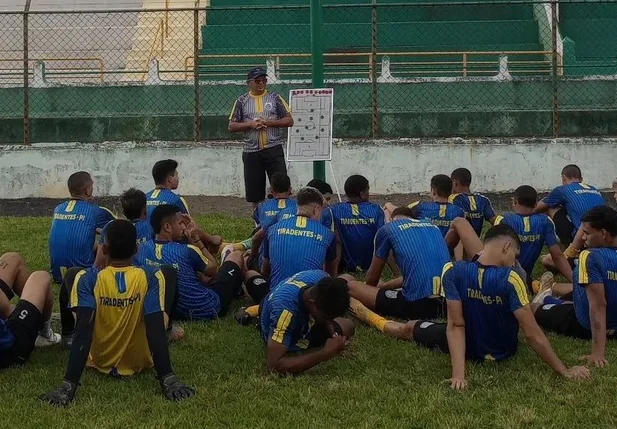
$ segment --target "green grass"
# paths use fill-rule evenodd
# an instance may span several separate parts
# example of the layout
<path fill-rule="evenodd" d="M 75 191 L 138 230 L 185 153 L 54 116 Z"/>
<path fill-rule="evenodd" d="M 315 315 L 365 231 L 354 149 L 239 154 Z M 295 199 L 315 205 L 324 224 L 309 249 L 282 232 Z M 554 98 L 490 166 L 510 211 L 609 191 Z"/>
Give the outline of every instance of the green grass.
<path fill-rule="evenodd" d="M 36 400 L 37 395 L 57 386 L 63 375 L 69 353 L 59 348 L 36 350 L 27 366 L 0 372 L 0 427 L 109 428 L 328 428 L 340 427 L 371 428 L 384 427 L 417 428 L 614 427 L 617 417 L 614 401 L 617 396 L 617 354 L 613 345 L 609 345 L 610 368 L 592 370 L 592 380 L 587 382 L 567 382 L 558 377 L 521 341 L 519 353 L 511 360 L 497 364 L 469 365 L 468 370 L 469 389 L 463 392 L 454 392 L 441 382 L 451 374 L 448 356 L 426 350 L 409 343 L 394 340 L 362 325 L 343 356 L 318 366 L 300 377 L 278 377 L 266 374 L 264 368 L 265 352 L 255 328 L 238 326 L 229 317 L 214 322 L 185 324 L 185 341 L 171 346 L 172 363 L 180 378 L 197 389 L 196 398 L 180 403 L 169 403 L 162 397 L 152 371 L 119 382 L 89 369 L 85 372 L 76 402 L 66 409 L 55 409 Z M 0 222 L 0 252 L 19 251 L 32 269 L 48 269 L 47 238 L 50 222 L 49 218 L 3 218 Z M 242 239 L 251 232 L 250 221 L 218 216 L 198 219 L 202 224 L 230 239 Z M 550 335 L 550 339 L 560 357 L 569 365 L 576 364 L 579 356 L 589 351 L 589 343 Z"/>

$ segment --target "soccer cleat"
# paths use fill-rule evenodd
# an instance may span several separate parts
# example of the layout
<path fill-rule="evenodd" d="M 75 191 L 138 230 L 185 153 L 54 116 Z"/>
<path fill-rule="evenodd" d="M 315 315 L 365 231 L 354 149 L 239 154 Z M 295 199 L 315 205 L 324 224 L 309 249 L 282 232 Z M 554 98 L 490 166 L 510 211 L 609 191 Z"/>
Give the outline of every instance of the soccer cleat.
<path fill-rule="evenodd" d="M 73 339 L 73 335 L 71 334 L 69 335 L 62 335 L 61 340 L 62 346 L 65 348 L 70 350 L 72 346 Z"/>
<path fill-rule="evenodd" d="M 47 336 L 38 335 L 35 342 L 35 347 L 41 348 L 50 346 L 60 344 L 61 340 L 61 335 L 50 331 Z"/>
<path fill-rule="evenodd" d="M 534 303 L 543 304 L 544 300 L 547 296 L 552 296 L 552 288 L 555 282 L 554 279 L 554 275 L 550 272 L 545 272 L 541 277 L 538 283 L 539 286 L 537 292 L 534 290 L 536 293 L 536 295 L 532 301 Z"/>
<path fill-rule="evenodd" d="M 181 341 L 184 337 L 185 333 L 183 328 L 174 324 L 172 324 L 170 329 L 167 331 L 168 341 L 171 342 L 176 342 Z"/>
<path fill-rule="evenodd" d="M 257 323 L 257 318 L 253 317 L 246 311 L 246 307 L 240 307 L 234 314 L 234 318 L 238 324 L 242 325 L 243 326 L 256 325 Z"/>

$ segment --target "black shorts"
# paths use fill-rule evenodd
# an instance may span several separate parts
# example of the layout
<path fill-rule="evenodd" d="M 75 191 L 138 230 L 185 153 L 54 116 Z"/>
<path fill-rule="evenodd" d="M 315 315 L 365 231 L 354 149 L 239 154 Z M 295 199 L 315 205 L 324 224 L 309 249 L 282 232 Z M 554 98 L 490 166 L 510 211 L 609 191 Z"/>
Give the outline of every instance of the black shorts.
<path fill-rule="evenodd" d="M 246 289 L 249 295 L 252 299 L 255 304 L 260 304 L 261 302 L 270 291 L 270 285 L 268 281 L 261 275 L 255 275 L 247 280 L 245 283 Z"/>
<path fill-rule="evenodd" d="M 576 318 L 574 304 L 546 304 L 537 309 L 535 313 L 535 318 L 537 322 L 543 329 L 567 336 L 586 340 L 591 339 L 591 331 L 580 324 Z"/>
<path fill-rule="evenodd" d="M 401 290 L 392 290 L 380 289 L 376 297 L 375 312 L 379 313 L 380 315 L 394 317 L 399 319 L 408 320 L 431 319 L 444 317 L 445 313 L 445 300 L 441 297 L 429 298 L 425 298 L 414 301 L 408 301 L 404 296 Z"/>
<path fill-rule="evenodd" d="M 437 323 L 420 319 L 416 324 L 413 331 L 413 340 L 419 345 L 431 349 L 438 350 L 444 353 L 449 353 L 449 350 L 446 332 L 447 324 L 445 323 Z"/>
<path fill-rule="evenodd" d="M 561 208 L 557 210 L 552 218 L 555 228 L 556 234 L 560 240 L 561 244 L 566 247 L 572 243 L 573 237 L 576 231 L 572 222 L 568 217 L 565 208 Z"/>
<path fill-rule="evenodd" d="M 239 266 L 235 262 L 227 261 L 222 264 L 217 273 L 210 281 L 207 286 L 219 295 L 220 301 L 220 306 L 219 317 L 223 317 L 228 311 L 230 306 L 238 292 L 241 289 L 243 281 L 243 275 Z"/>
<path fill-rule="evenodd" d="M 266 196 L 266 173 L 269 180 L 276 173 L 287 173 L 286 163 L 282 144 L 273 147 L 264 149 L 257 152 L 245 152 L 242 156 L 244 167 L 244 175 L 246 199 L 248 202 L 257 203 L 264 200 Z"/>
<path fill-rule="evenodd" d="M 308 347 L 309 349 L 322 347 L 331 336 L 329 330 L 325 326 L 321 325 L 314 325 L 310 330 L 306 338 L 308 339 Z M 335 321 L 331 322 L 335 333 L 339 335 L 343 335 L 344 333 L 340 325 Z"/>
<path fill-rule="evenodd" d="M 2 291 L 7 297 L 9 301 L 11 301 L 15 295 L 15 294 L 11 288 L 2 280 L 0 280 L 0 291 Z"/>
<path fill-rule="evenodd" d="M 12 331 L 14 338 L 14 343 L 11 349 L 6 352 L 0 353 L 0 368 L 5 368 L 14 365 L 20 365 L 25 363 L 28 359 L 33 351 L 40 327 L 42 319 L 40 311 L 34 305 L 27 301 L 20 300 L 14 310 L 6 321 L 7 327 Z"/>

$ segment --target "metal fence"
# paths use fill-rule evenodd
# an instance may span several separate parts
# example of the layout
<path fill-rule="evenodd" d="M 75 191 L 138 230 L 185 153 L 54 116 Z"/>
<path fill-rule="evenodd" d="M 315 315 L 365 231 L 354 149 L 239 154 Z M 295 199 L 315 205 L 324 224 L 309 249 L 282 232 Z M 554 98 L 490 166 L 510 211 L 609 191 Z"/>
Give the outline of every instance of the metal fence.
<path fill-rule="evenodd" d="M 311 57 L 315 49 L 322 51 L 325 86 L 335 88 L 334 136 L 345 138 L 380 138 L 425 137 L 617 135 L 617 1 L 499 1 L 412 3 L 382 3 L 342 4 L 329 0 L 319 10 L 322 46 L 311 46 L 311 11 L 308 5 L 219 6 L 225 1 L 211 0 L 212 5 L 187 8 L 183 0 L 159 0 L 152 8 L 146 0 L 142 9 L 103 11 L 24 10 L 0 13 L 0 143 L 18 143 L 72 141 L 181 140 L 232 139 L 227 131 L 228 113 L 236 97 L 246 91 L 246 71 L 258 65 L 267 70 L 270 89 L 286 97 L 291 89 L 311 87 Z"/>

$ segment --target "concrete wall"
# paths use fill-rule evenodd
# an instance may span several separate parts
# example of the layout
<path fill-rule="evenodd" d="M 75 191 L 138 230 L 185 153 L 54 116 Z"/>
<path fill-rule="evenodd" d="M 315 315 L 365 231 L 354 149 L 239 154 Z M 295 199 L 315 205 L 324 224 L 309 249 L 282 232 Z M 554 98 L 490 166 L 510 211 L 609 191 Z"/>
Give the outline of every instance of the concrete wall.
<path fill-rule="evenodd" d="M 596 139 L 485 139 L 464 140 L 458 139 L 381 141 L 373 142 L 336 142 L 334 151 L 333 165 L 340 188 L 348 175 L 358 173 L 365 175 L 371 182 L 371 191 L 375 194 L 389 194 L 427 191 L 430 176 L 440 173 L 449 174 L 455 167 L 466 166 L 474 175 L 474 190 L 486 192 L 499 192 L 512 190 L 521 184 L 529 184 L 542 191 L 559 184 L 561 167 L 569 163 L 577 163 L 583 170 L 586 182 L 608 189 L 617 174 L 614 168 L 614 161 L 617 157 L 617 139 L 600 138 Z M 97 195 L 117 195 L 130 186 L 135 186 L 144 190 L 152 189 L 151 168 L 155 161 L 166 158 L 174 158 L 180 162 L 181 185 L 179 190 L 183 195 L 241 196 L 243 191 L 241 147 L 238 143 L 218 142 L 204 144 L 155 142 L 147 144 L 123 143 L 88 144 L 56 144 L 25 146 L 0 146 L 0 198 L 51 197 L 67 196 L 65 183 L 69 175 L 78 170 L 89 170 L 95 177 Z M 312 177 L 311 163 L 293 163 L 290 168 L 293 186 L 297 188 Z M 328 180 L 334 185 L 328 168 Z"/>

